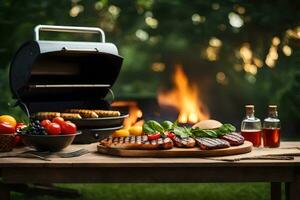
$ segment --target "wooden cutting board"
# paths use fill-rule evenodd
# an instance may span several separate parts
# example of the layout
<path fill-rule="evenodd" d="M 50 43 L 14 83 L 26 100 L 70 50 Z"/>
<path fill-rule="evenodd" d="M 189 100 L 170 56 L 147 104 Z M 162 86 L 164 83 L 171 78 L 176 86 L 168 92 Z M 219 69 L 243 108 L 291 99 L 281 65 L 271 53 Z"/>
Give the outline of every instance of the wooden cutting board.
<path fill-rule="evenodd" d="M 97 147 L 98 152 L 100 153 L 112 155 L 116 156 L 129 157 L 203 157 L 220 156 L 235 155 L 240 154 L 247 153 L 252 151 L 252 143 L 248 141 L 245 141 L 243 145 L 230 147 L 228 148 L 212 150 L 200 150 L 199 147 L 191 148 L 177 148 L 175 147 L 171 149 L 167 150 L 130 150 L 122 149 L 108 148 L 103 146 L 99 144 Z"/>

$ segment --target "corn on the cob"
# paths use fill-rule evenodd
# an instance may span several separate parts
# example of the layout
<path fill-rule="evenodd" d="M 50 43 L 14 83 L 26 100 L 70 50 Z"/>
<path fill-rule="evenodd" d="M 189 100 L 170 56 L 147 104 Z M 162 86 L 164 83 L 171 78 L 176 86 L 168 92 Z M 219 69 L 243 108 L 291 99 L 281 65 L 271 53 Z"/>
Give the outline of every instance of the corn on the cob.
<path fill-rule="evenodd" d="M 65 119 L 81 119 L 83 118 L 79 115 L 81 114 L 73 113 L 60 113 L 60 117 L 61 117 Z"/>
<path fill-rule="evenodd" d="M 120 112 L 119 111 L 107 110 L 93 110 L 98 116 L 99 117 L 115 117 L 120 116 Z"/>
<path fill-rule="evenodd" d="M 58 112 L 37 112 L 39 113 L 34 113 L 36 114 L 32 115 L 32 119 L 33 118 L 40 120 L 48 119 L 52 119 L 56 117 L 60 117 L 60 113 Z"/>
<path fill-rule="evenodd" d="M 66 112 L 73 113 L 81 114 L 80 115 L 81 117 L 86 118 L 98 118 L 98 116 L 94 111 L 85 109 L 68 109 L 70 110 L 66 110 Z"/>

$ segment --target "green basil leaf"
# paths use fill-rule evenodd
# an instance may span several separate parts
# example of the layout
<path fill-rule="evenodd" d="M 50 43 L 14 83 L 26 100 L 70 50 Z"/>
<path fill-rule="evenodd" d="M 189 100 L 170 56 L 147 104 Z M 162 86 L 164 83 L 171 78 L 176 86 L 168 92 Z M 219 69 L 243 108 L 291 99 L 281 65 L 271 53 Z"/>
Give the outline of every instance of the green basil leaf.
<path fill-rule="evenodd" d="M 176 135 L 182 138 L 186 138 L 191 136 L 192 134 L 190 130 L 188 128 L 184 127 L 175 127 L 174 130 L 175 135 Z"/>
<path fill-rule="evenodd" d="M 196 137 L 204 137 L 217 138 L 218 136 L 217 132 L 213 130 L 206 130 L 198 128 L 194 128 L 196 129 L 192 129 L 192 134 Z"/>
<path fill-rule="evenodd" d="M 173 123 L 170 121 L 165 121 L 161 124 L 165 131 L 169 131 L 173 129 Z"/>
<path fill-rule="evenodd" d="M 227 130 L 229 130 L 231 132 L 235 132 L 236 131 L 236 127 L 231 124 L 224 124 L 223 126 L 227 128 Z"/>
<path fill-rule="evenodd" d="M 156 133 L 156 131 L 150 127 L 151 126 L 147 123 L 144 123 L 143 128 L 143 132 L 148 134 L 152 134 Z"/>
<path fill-rule="evenodd" d="M 178 120 L 177 120 L 173 123 L 172 128 L 173 129 L 177 127 L 178 127 Z"/>
<path fill-rule="evenodd" d="M 150 134 L 156 133 L 158 132 L 162 134 L 164 132 L 164 128 L 157 122 L 153 120 L 150 120 L 148 121 L 144 124 L 143 129 L 145 133 Z"/>
<path fill-rule="evenodd" d="M 229 134 L 230 133 L 236 131 L 236 129 L 233 125 L 229 124 L 224 124 L 217 130 L 217 134 L 222 136 L 223 135 Z"/>

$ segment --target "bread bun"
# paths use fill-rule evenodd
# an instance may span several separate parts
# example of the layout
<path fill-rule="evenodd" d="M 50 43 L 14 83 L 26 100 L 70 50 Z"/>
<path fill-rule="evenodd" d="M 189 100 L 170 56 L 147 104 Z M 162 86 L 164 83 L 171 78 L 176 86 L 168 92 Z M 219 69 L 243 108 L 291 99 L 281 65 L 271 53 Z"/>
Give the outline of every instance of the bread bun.
<path fill-rule="evenodd" d="M 203 120 L 199 122 L 195 124 L 194 124 L 192 128 L 208 129 L 216 129 L 220 128 L 223 124 L 220 122 L 216 120 Z"/>

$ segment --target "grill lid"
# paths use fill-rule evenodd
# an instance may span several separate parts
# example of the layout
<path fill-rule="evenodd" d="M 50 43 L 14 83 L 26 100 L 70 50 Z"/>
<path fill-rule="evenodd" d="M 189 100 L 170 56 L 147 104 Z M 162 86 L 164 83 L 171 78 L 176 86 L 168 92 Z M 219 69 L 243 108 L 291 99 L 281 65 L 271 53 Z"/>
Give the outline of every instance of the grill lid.
<path fill-rule="evenodd" d="M 119 56 L 117 47 L 111 43 L 106 43 L 104 32 L 99 28 L 87 27 L 54 26 L 42 25 L 35 26 L 35 40 L 24 43 L 16 53 L 11 64 L 10 71 L 10 86 L 14 98 L 28 105 L 34 102 L 42 102 L 48 104 L 56 104 L 53 102 L 63 102 L 93 101 L 101 100 L 105 97 L 116 80 L 121 68 L 123 58 Z M 39 31 L 65 32 L 82 33 L 96 33 L 101 35 L 101 42 L 48 41 L 46 40 L 39 40 Z"/>

